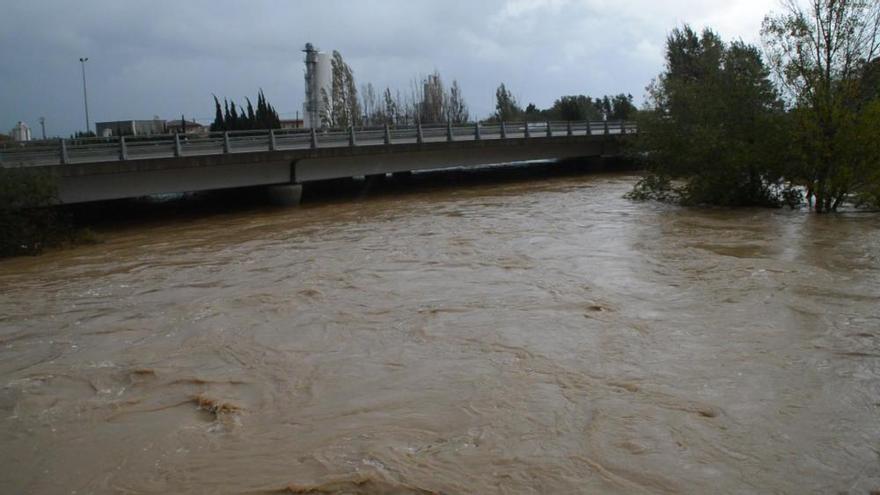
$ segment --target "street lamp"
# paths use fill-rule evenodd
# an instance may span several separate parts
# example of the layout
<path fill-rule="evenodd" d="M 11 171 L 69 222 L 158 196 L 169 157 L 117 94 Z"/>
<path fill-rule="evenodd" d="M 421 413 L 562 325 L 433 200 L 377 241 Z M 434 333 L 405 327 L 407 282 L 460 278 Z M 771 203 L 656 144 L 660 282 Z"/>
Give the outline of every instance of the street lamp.
<path fill-rule="evenodd" d="M 85 112 L 86 124 L 86 133 L 90 132 L 90 125 L 88 109 L 87 91 L 86 86 L 85 63 L 89 59 L 86 57 L 82 58 L 79 58 L 82 68 L 83 87 L 84 101 Z"/>

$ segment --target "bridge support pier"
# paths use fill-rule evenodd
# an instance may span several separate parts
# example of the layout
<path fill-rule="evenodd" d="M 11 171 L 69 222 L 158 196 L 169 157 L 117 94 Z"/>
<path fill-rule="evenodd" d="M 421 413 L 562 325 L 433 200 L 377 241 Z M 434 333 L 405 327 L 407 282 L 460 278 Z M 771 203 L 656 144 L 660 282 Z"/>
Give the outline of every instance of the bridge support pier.
<path fill-rule="evenodd" d="M 303 184 L 282 184 L 280 185 L 275 185 L 267 186 L 267 190 L 269 201 L 273 204 L 280 206 L 297 206 L 301 203 Z"/>

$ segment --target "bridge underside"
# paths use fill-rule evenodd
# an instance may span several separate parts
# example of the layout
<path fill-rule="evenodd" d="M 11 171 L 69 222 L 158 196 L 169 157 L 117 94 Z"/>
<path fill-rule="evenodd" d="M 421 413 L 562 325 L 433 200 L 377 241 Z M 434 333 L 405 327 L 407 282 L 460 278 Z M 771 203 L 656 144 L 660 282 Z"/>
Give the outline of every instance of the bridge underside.
<path fill-rule="evenodd" d="M 400 172 L 439 169 L 453 167 L 472 167 L 537 160 L 547 160 L 594 156 L 602 156 L 610 151 L 617 152 L 616 145 L 613 150 L 608 150 L 608 143 L 602 141 L 584 142 L 557 142 L 549 140 L 525 145 L 479 146 L 431 150 L 402 149 L 387 153 L 365 154 L 349 156 L 330 156 L 300 159 L 296 162 L 294 176 L 296 182 L 302 182 Z"/>
<path fill-rule="evenodd" d="M 393 145 L 312 150 L 307 152 L 277 152 L 235 153 L 218 156 L 184 157 L 171 159 L 137 160 L 106 164 L 85 164 L 54 167 L 59 179 L 59 198 L 66 204 L 145 196 L 155 194 L 189 192 L 267 185 L 298 184 L 314 181 L 400 172 L 439 169 L 453 167 L 475 167 L 505 163 L 614 155 L 618 153 L 618 141 L 596 137 L 589 138 L 556 137 L 521 140 Z"/>
<path fill-rule="evenodd" d="M 250 164 L 221 165 L 212 167 L 199 167 L 147 170 L 136 172 L 130 172 L 61 177 L 59 181 L 59 198 L 62 203 L 69 204 L 146 196 L 157 194 L 190 192 L 287 183 L 291 183 L 291 167 L 288 161 L 262 163 L 258 165 Z"/>

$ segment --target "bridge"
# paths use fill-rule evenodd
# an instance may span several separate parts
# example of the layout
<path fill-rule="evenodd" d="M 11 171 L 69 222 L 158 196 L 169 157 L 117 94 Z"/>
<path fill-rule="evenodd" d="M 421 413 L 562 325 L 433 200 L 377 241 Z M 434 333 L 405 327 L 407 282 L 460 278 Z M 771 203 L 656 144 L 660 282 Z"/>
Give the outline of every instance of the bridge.
<path fill-rule="evenodd" d="M 330 179 L 391 174 L 456 167 L 470 167 L 528 161 L 619 155 L 621 138 L 637 132 L 635 124 L 627 122 L 591 121 L 587 122 L 518 122 L 372 127 L 327 130 L 301 129 L 221 132 L 201 136 L 180 134 L 158 136 L 67 139 L 13 144 L 0 148 L 0 166 L 7 168 L 40 168 L 57 177 L 60 202 L 69 204 L 170 193 L 189 192 L 266 185 L 274 200 L 285 204 L 299 203 L 303 183 Z"/>

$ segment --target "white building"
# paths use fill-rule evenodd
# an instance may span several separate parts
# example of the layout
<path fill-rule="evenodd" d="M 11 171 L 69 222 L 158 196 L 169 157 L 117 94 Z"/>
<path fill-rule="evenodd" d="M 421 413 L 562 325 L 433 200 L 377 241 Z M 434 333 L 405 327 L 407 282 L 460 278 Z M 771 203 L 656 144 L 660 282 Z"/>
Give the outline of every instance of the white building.
<path fill-rule="evenodd" d="M 11 131 L 11 136 L 12 140 L 17 142 L 28 141 L 32 139 L 31 135 L 31 131 L 28 125 L 20 121 L 16 125 Z"/>
<path fill-rule="evenodd" d="M 305 101 L 303 105 L 304 127 L 321 127 L 321 117 L 327 110 L 323 96 L 326 95 L 328 101 L 332 94 L 332 81 L 331 58 L 329 54 L 318 51 L 311 43 L 307 43 L 304 51 L 306 55 L 305 62 L 306 66 L 305 81 Z"/>

